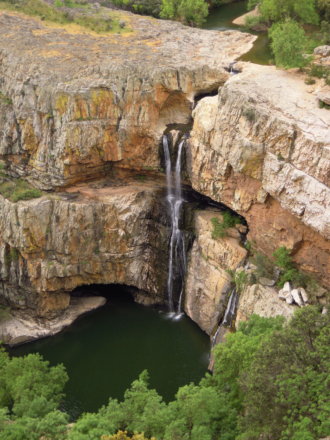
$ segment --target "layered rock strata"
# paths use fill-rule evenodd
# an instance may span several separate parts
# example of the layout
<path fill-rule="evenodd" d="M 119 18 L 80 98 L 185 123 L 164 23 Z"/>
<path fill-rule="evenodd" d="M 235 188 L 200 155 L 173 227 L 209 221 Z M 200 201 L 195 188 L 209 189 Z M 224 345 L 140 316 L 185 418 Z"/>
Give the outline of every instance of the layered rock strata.
<path fill-rule="evenodd" d="M 21 310 L 21 314 L 33 318 L 53 318 L 61 314 L 69 305 L 71 291 L 78 286 L 86 284 L 121 284 L 130 285 L 156 296 L 164 300 L 167 271 L 167 267 L 162 262 L 167 260 L 168 231 L 166 225 L 167 219 L 163 188 L 159 185 L 138 184 L 132 183 L 117 187 L 114 182 L 105 180 L 89 186 L 82 184 L 56 196 L 44 196 L 38 199 L 15 204 L 0 197 L 0 229 L 2 233 L 0 244 L 0 272 L 1 276 L 0 295 L 6 305 Z"/>
<path fill-rule="evenodd" d="M 228 80 L 217 96 L 202 99 L 193 113 L 194 127 L 190 141 L 191 152 L 190 175 L 193 188 L 216 201 L 221 202 L 245 217 L 249 225 L 248 239 L 257 250 L 269 256 L 281 245 L 291 249 L 294 263 L 304 271 L 314 274 L 324 286 L 330 286 L 330 207 L 330 162 L 329 158 L 330 138 L 330 112 L 318 108 L 318 99 L 309 93 L 302 79 L 287 72 L 277 70 L 273 67 L 257 66 L 244 64 L 242 73 Z"/>
<path fill-rule="evenodd" d="M 26 179 L 36 187 L 49 190 L 104 175 L 114 164 L 128 169 L 160 169 L 158 147 L 161 136 L 169 124 L 186 124 L 190 122 L 194 96 L 216 90 L 230 77 L 224 68 L 233 60 L 250 49 L 256 37 L 235 31 L 221 32 L 192 29 L 177 23 L 141 17 L 127 13 L 127 20 L 133 32 L 126 34 L 94 35 L 75 30 L 53 29 L 33 19 L 14 14 L 0 12 L 0 81 L 2 97 L 0 129 L 0 157 L 6 165 L 8 174 Z"/>
<path fill-rule="evenodd" d="M 243 265 L 247 257 L 248 253 L 241 244 L 241 236 L 237 229 L 233 228 L 228 229 L 225 237 L 216 240 L 212 238 L 213 225 L 211 219 L 216 218 L 222 223 L 222 216 L 220 211 L 213 208 L 206 209 L 208 210 L 196 212 L 195 217 L 195 225 L 196 237 L 190 255 L 188 266 L 185 288 L 184 309 L 188 316 L 192 319 L 209 335 L 213 335 L 224 312 L 230 290 L 232 288 L 230 275 L 226 272 L 226 268 L 234 271 Z"/>

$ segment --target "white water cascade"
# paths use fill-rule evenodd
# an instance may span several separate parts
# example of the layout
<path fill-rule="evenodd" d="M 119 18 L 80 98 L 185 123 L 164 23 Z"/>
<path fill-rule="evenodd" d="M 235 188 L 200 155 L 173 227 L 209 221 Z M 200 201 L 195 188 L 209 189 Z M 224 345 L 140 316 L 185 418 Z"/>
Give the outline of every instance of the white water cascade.
<path fill-rule="evenodd" d="M 214 347 L 216 340 L 217 337 L 221 327 L 222 326 L 224 325 L 231 326 L 233 318 L 235 315 L 237 303 L 238 296 L 236 290 L 236 288 L 234 288 L 231 293 L 230 296 L 225 313 L 223 321 L 219 324 L 218 328 L 212 340 L 212 344 L 211 349 Z"/>
<path fill-rule="evenodd" d="M 181 314 L 181 307 L 183 288 L 187 262 L 186 258 L 185 239 L 184 234 L 179 228 L 179 223 L 181 215 L 183 201 L 181 187 L 181 160 L 183 147 L 185 140 L 182 140 L 179 145 L 175 171 L 175 180 L 174 189 L 173 191 L 171 162 L 167 136 L 163 135 L 163 144 L 165 159 L 167 186 L 167 199 L 172 226 L 169 250 L 169 268 L 167 284 L 169 308 L 171 313 L 174 313 L 173 294 L 173 272 L 174 266 L 180 272 L 182 283 L 180 294 L 178 309 L 178 314 Z"/>

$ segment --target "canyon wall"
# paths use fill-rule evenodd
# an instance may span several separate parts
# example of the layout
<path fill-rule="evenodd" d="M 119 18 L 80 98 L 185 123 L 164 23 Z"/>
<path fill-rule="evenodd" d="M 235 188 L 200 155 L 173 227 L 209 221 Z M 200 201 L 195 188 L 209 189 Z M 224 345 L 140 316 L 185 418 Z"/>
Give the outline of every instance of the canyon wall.
<path fill-rule="evenodd" d="M 163 134 L 173 130 L 175 140 L 194 123 L 191 136 L 185 145 L 185 183 L 209 201 L 221 203 L 244 217 L 248 225 L 248 240 L 257 251 L 269 256 L 280 246 L 290 247 L 296 267 L 315 275 L 324 286 L 330 286 L 329 175 L 330 113 L 317 107 L 317 101 L 299 76 L 270 67 L 241 63 L 242 74 L 231 76 L 228 72 L 231 63 L 251 48 L 256 37 L 236 31 L 218 32 L 187 28 L 180 24 L 126 14 L 132 33 L 101 36 L 76 30 L 53 28 L 20 14 L 0 12 L 0 180 L 0 301 L 18 315 L 41 323 L 62 318 L 70 303 L 70 292 L 84 284 L 124 284 L 133 289 L 138 300 L 145 303 L 166 303 L 166 288 L 169 226 L 166 207 L 164 165 L 161 141 Z M 185 288 L 185 311 L 211 336 L 223 314 L 230 287 L 230 278 L 225 269 L 235 270 L 243 265 L 247 257 L 240 233 L 234 227 L 223 240 L 215 241 L 211 236 L 211 217 L 221 217 L 218 204 L 214 209 L 196 212 L 182 228 L 194 226 L 196 237 L 191 250 Z M 14 201 L 4 192 L 5 185 L 17 183 L 19 178 L 42 191 L 42 196 L 33 200 Z"/>

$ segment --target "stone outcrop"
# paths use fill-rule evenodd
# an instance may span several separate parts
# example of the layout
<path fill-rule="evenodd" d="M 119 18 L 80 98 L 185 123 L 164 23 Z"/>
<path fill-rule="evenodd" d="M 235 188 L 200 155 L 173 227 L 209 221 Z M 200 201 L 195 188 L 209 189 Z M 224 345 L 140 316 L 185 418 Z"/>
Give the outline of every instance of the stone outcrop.
<path fill-rule="evenodd" d="M 161 167 L 158 151 L 159 139 L 169 124 L 186 124 L 190 122 L 194 96 L 216 90 L 228 79 L 229 75 L 225 69 L 233 60 L 250 49 L 256 37 L 235 31 L 221 32 L 192 29 L 177 23 L 145 18 L 127 13 L 127 20 L 132 31 L 128 34 L 93 35 L 86 32 L 50 28 L 39 21 L 16 14 L 0 12 L 0 78 L 2 101 L 1 113 L 6 116 L 0 120 L 0 157 L 6 165 L 8 174 L 26 179 L 36 187 L 49 190 L 105 175 L 113 165 L 136 170 L 150 168 L 157 170 Z"/>
<path fill-rule="evenodd" d="M 277 289 L 259 284 L 255 284 L 251 286 L 246 284 L 239 298 L 239 303 L 235 323 L 237 329 L 240 321 L 247 321 L 252 314 L 256 314 L 262 317 L 276 317 L 277 315 L 284 316 L 287 321 L 290 317 L 291 318 L 297 306 L 289 305 L 287 303 L 280 300 Z"/>
<path fill-rule="evenodd" d="M 126 178 L 124 183 L 116 181 L 106 180 L 89 185 L 81 184 L 67 192 L 15 204 L 0 197 L 0 228 L 1 232 L 0 253 L 0 272 L 1 276 L 0 295 L 5 305 L 21 310 L 22 316 L 51 319 L 60 315 L 69 305 L 71 291 L 78 286 L 89 284 L 126 284 L 162 298 L 166 295 L 167 266 L 162 263 L 167 260 L 168 231 L 166 226 L 167 218 L 163 187 L 154 182 L 148 183 L 148 179 L 142 183 Z"/>
<path fill-rule="evenodd" d="M 188 316 L 196 322 L 207 334 L 212 335 L 216 329 L 220 320 L 223 315 L 229 293 L 231 289 L 231 278 L 226 269 L 234 270 L 243 265 L 247 257 L 247 252 L 240 243 L 241 239 L 237 229 L 231 228 L 227 230 L 227 234 L 224 238 L 212 239 L 212 233 L 213 227 L 211 221 L 212 218 L 218 218 L 222 223 L 222 216 L 219 210 L 209 208 L 208 210 L 196 212 L 195 217 L 195 227 L 196 237 L 190 255 L 188 266 L 185 288 L 184 309 Z"/>
<path fill-rule="evenodd" d="M 83 298 L 71 298 L 68 307 L 60 317 L 47 320 L 37 320 L 25 319 L 18 314 L 7 318 L 0 321 L 0 340 L 4 343 L 13 346 L 28 342 L 45 337 L 52 336 L 56 334 L 71 324 L 76 319 L 80 316 L 88 312 L 90 312 L 104 305 L 106 301 L 106 299 L 102 297 L 87 297 Z"/>
<path fill-rule="evenodd" d="M 249 226 L 248 239 L 258 251 L 271 256 L 274 250 L 283 245 L 292 250 L 293 261 L 306 272 L 313 273 L 324 286 L 330 286 L 330 214 L 329 210 L 330 190 L 330 163 L 329 159 L 330 137 L 330 112 L 318 108 L 318 99 L 307 92 L 308 86 L 298 77 L 284 71 L 278 71 L 273 67 L 243 65 L 243 72 L 230 78 L 217 96 L 201 99 L 193 113 L 194 126 L 191 138 L 190 178 L 194 189 L 216 201 L 221 202 L 245 217 Z"/>

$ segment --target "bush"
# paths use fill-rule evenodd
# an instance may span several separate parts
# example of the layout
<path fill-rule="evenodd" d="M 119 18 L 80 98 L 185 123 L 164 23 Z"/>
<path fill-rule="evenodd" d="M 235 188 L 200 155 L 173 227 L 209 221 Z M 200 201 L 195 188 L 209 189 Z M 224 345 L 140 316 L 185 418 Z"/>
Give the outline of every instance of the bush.
<path fill-rule="evenodd" d="M 275 266 L 274 262 L 270 260 L 266 257 L 261 254 L 257 254 L 254 259 L 254 261 L 257 267 L 256 273 L 257 275 L 257 279 L 262 278 L 260 277 L 268 278 L 272 279 L 274 276 L 274 272 Z"/>
<path fill-rule="evenodd" d="M 303 58 L 302 54 L 303 50 L 307 43 L 304 30 L 299 25 L 297 22 L 288 19 L 287 21 L 280 23 L 273 24 L 269 32 L 269 36 L 271 40 L 271 48 L 275 56 L 276 65 L 282 66 L 286 68 L 302 67 L 306 65 L 307 61 Z"/>
<path fill-rule="evenodd" d="M 222 215 L 223 219 L 221 223 L 217 217 L 212 218 L 211 221 L 213 227 L 212 236 L 213 239 L 223 238 L 226 234 L 226 229 L 233 227 L 241 222 L 240 218 L 233 215 L 232 215 L 230 211 L 225 211 Z"/>
<path fill-rule="evenodd" d="M 307 79 L 306 77 L 305 84 L 308 85 L 313 85 L 317 82 L 315 80 L 309 77 Z"/>
<path fill-rule="evenodd" d="M 246 109 L 243 113 L 243 115 L 247 118 L 250 123 L 251 121 L 251 123 L 255 121 L 256 117 L 255 110 L 253 108 L 250 108 Z"/>
<path fill-rule="evenodd" d="M 38 189 L 32 188 L 28 183 L 21 179 L 16 179 L 9 182 L 5 182 L 0 185 L 0 194 L 4 197 L 9 199 L 15 203 L 21 200 L 29 200 L 34 198 L 38 198 L 42 196 L 42 192 Z"/>

